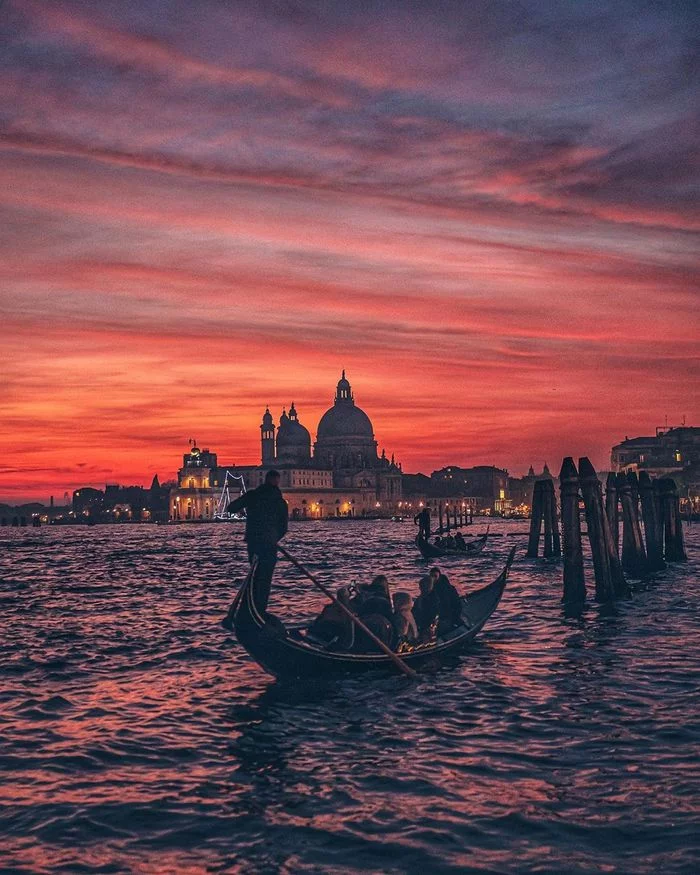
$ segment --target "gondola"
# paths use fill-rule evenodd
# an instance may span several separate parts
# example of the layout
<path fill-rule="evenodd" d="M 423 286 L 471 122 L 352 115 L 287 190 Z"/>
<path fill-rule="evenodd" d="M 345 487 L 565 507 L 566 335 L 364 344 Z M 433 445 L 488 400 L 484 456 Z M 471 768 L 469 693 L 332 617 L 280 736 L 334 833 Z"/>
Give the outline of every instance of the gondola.
<path fill-rule="evenodd" d="M 237 639 L 254 660 L 267 672 L 278 678 L 323 678 L 381 670 L 395 670 L 390 657 L 380 652 L 366 653 L 335 651 L 308 636 L 302 627 L 285 628 L 279 619 L 268 614 L 266 620 L 257 609 L 251 575 L 245 582 L 237 600 L 233 623 Z M 458 654 L 478 633 L 495 610 L 503 593 L 516 548 L 513 548 L 501 573 L 492 583 L 462 598 L 464 624 L 433 642 L 414 646 L 400 652 L 400 658 L 413 669 L 442 658 Z"/>
<path fill-rule="evenodd" d="M 465 550 L 445 548 L 432 544 L 424 538 L 420 536 L 416 538 L 415 542 L 424 559 L 436 559 L 446 557 L 469 558 L 473 557 L 482 552 L 486 544 L 488 537 L 488 528 L 486 533 L 467 542 Z"/>

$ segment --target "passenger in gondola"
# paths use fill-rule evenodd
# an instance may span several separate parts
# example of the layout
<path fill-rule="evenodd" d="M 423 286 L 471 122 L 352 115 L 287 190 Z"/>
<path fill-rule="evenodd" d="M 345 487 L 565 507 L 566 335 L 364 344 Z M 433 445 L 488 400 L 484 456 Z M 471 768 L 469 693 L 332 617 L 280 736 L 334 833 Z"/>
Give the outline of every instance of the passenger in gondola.
<path fill-rule="evenodd" d="M 309 628 L 310 635 L 323 642 L 330 648 L 340 650 L 348 650 L 352 648 L 354 641 L 354 624 L 336 603 L 332 602 L 324 606 L 319 616 L 312 623 Z M 345 607 L 350 608 L 350 599 L 347 587 L 341 587 L 337 593 L 337 598 Z"/>
<path fill-rule="evenodd" d="M 358 616 L 379 639 L 388 646 L 392 646 L 394 642 L 393 611 L 391 605 L 389 584 L 387 578 L 383 575 L 377 575 L 369 585 L 361 588 L 356 598 L 352 600 L 351 607 Z M 361 652 L 373 652 L 377 650 L 377 645 L 358 627 L 355 637 L 355 649 Z"/>
<path fill-rule="evenodd" d="M 421 642 L 430 641 L 437 625 L 439 609 L 439 601 L 437 596 L 434 592 L 434 581 L 430 575 L 425 575 L 419 582 L 420 595 L 415 599 L 412 611 L 417 627 L 418 637 Z"/>
<path fill-rule="evenodd" d="M 450 549 L 456 549 L 455 538 L 449 533 L 444 540 L 443 538 L 443 548 Z"/>
<path fill-rule="evenodd" d="M 443 540 L 440 536 L 436 536 L 434 540 L 434 545 L 439 548 L 442 548 L 443 544 Z"/>
<path fill-rule="evenodd" d="M 385 617 L 391 622 L 393 618 L 393 611 L 391 605 L 391 595 L 387 578 L 383 575 L 377 575 L 369 585 L 360 588 L 358 595 L 352 602 L 351 606 L 360 618 L 374 614 L 378 614 Z"/>
<path fill-rule="evenodd" d="M 433 567 L 429 573 L 433 581 L 433 591 L 437 597 L 439 605 L 438 614 L 439 619 L 437 632 L 439 637 L 462 623 L 462 602 L 456 589 L 438 567 Z"/>
<path fill-rule="evenodd" d="M 394 594 L 393 601 L 394 607 L 393 622 L 396 639 L 396 644 L 400 645 L 405 642 L 410 643 L 415 643 L 418 638 L 418 632 L 416 623 L 411 609 L 413 601 L 409 593 L 403 592 L 398 592 Z"/>
<path fill-rule="evenodd" d="M 463 552 L 466 552 L 467 548 L 466 542 L 461 532 L 457 532 L 454 537 L 456 549 Z"/>

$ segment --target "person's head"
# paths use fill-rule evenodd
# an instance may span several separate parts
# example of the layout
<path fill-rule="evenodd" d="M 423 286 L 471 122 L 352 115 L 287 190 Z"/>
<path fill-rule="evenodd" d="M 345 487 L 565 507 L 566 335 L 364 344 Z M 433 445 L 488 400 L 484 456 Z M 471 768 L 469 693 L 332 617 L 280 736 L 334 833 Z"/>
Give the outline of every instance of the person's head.
<path fill-rule="evenodd" d="M 410 610 L 412 602 L 410 594 L 405 592 L 398 592 L 394 594 L 393 599 L 394 610 L 398 612 Z"/>
<path fill-rule="evenodd" d="M 441 575 L 441 571 L 438 567 L 434 567 L 430 569 L 429 575 L 434 585 L 439 579 Z"/>
<path fill-rule="evenodd" d="M 348 588 L 344 586 L 338 589 L 337 594 L 337 600 L 347 607 L 350 603 L 350 594 Z"/>
<path fill-rule="evenodd" d="M 432 590 L 434 585 L 434 581 L 430 575 L 426 575 L 420 579 L 419 584 L 419 589 L 422 595 L 428 595 Z"/>
<path fill-rule="evenodd" d="M 268 485 L 279 486 L 280 480 L 280 475 L 279 471 L 273 469 L 268 471 L 265 477 L 265 484 Z"/>
<path fill-rule="evenodd" d="M 390 593 L 388 580 L 385 575 L 378 575 L 373 579 L 369 588 L 372 592 L 387 597 L 385 598 L 390 598 Z"/>

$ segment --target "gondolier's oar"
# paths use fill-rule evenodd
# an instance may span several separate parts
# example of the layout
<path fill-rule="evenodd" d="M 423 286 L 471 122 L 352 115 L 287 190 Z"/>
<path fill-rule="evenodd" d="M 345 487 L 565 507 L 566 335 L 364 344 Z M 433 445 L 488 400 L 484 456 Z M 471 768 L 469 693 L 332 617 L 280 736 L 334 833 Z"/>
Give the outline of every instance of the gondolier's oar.
<path fill-rule="evenodd" d="M 416 672 L 412 669 L 402 660 L 383 642 L 348 608 L 317 578 L 301 563 L 297 560 L 286 550 L 278 544 L 276 549 L 308 578 L 356 625 L 388 656 L 400 670 L 408 676 L 413 678 L 417 677 Z"/>

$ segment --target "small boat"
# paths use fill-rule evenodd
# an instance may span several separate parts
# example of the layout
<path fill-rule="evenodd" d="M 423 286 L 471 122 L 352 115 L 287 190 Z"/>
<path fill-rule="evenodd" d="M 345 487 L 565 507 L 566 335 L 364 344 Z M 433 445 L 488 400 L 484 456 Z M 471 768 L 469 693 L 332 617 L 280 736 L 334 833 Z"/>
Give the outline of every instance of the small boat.
<path fill-rule="evenodd" d="M 261 615 L 256 605 L 252 576 L 248 576 L 238 596 L 233 621 L 236 637 L 248 653 L 266 671 L 277 678 L 323 678 L 381 670 L 395 670 L 391 657 L 381 652 L 362 653 L 334 650 L 307 635 L 302 627 L 285 627 L 278 618 Z M 413 669 L 442 658 L 460 653 L 474 638 L 495 610 L 505 589 L 508 574 L 517 548 L 513 548 L 501 573 L 493 582 L 461 598 L 463 624 L 433 642 L 409 646 L 399 651 L 400 658 Z"/>
<path fill-rule="evenodd" d="M 446 557 L 470 558 L 482 552 L 486 544 L 489 533 L 488 527 L 486 533 L 471 540 L 466 542 L 466 549 L 446 548 L 438 545 L 432 544 L 423 537 L 418 536 L 415 541 L 422 555 L 426 559 L 434 559 Z"/>

